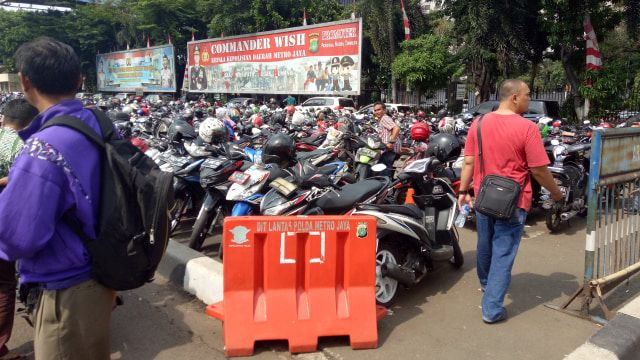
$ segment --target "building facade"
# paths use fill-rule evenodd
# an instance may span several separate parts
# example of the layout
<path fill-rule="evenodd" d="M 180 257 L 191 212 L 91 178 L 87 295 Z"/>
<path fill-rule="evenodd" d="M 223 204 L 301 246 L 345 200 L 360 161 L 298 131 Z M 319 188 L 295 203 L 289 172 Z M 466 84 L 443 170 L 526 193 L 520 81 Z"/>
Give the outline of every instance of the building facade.
<path fill-rule="evenodd" d="M 2 73 L 0 76 L 0 93 L 11 92 L 21 92 L 22 90 L 19 81 L 18 74 L 12 74 Z"/>

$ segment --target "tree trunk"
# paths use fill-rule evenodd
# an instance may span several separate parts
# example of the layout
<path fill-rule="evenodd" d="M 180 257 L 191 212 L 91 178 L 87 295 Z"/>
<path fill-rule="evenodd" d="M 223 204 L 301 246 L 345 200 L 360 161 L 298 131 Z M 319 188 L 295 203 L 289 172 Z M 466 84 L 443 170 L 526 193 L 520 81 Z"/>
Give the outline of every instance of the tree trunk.
<path fill-rule="evenodd" d="M 583 120 L 584 116 L 584 99 L 579 95 L 578 88 L 579 88 L 578 77 L 575 72 L 575 71 L 571 65 L 570 60 L 574 50 L 570 48 L 565 48 L 564 45 L 561 49 L 561 61 L 566 75 L 569 82 L 571 86 L 570 92 L 573 97 L 574 107 L 578 120 Z"/>
<path fill-rule="evenodd" d="M 491 75 L 491 71 L 486 63 L 482 60 L 477 60 L 476 64 L 473 67 L 473 74 L 474 88 L 476 95 L 476 105 L 489 100 L 490 98 L 490 88 L 492 76 Z"/>
<path fill-rule="evenodd" d="M 395 59 L 396 55 L 395 40 L 393 25 L 391 16 L 388 16 L 389 20 L 389 49 L 391 57 L 391 63 L 389 64 L 391 69 L 391 77 L 392 95 L 392 99 L 393 103 L 398 103 L 397 98 L 397 83 L 394 72 L 391 65 Z"/>
<path fill-rule="evenodd" d="M 529 88 L 532 92 L 533 91 L 535 83 L 535 79 L 539 73 L 540 63 L 533 63 L 532 66 L 531 76 L 530 79 L 529 84 Z"/>

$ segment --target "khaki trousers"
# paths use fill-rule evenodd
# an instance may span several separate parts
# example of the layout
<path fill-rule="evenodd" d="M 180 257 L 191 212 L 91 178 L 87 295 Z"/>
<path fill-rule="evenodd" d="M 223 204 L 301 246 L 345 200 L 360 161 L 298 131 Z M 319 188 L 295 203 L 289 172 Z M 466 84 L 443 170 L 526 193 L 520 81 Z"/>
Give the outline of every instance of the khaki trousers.
<path fill-rule="evenodd" d="M 110 321 L 116 295 L 116 291 L 105 287 L 92 279 L 71 287 L 60 290 L 43 290 L 34 313 L 35 319 L 34 325 L 35 331 L 34 341 L 35 359 L 40 360 L 48 359 L 63 360 L 110 360 Z"/>

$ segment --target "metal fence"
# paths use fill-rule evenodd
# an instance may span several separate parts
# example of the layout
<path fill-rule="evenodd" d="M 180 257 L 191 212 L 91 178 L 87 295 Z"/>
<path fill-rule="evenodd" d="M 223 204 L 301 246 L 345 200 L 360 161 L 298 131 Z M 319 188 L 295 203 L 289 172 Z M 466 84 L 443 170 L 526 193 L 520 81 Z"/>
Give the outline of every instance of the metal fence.
<path fill-rule="evenodd" d="M 584 283 L 560 308 L 551 307 L 598 322 L 604 322 L 603 319 L 593 316 L 589 312 L 591 302 L 595 299 L 603 310 L 607 320 L 611 320 L 611 314 L 602 297 L 604 293 L 614 289 L 620 280 L 630 277 L 640 269 L 640 190 L 639 186 L 640 176 L 640 128 L 627 128 L 602 131 L 597 131 L 592 139 L 592 149 L 589 185 Z M 568 305 L 578 298 L 582 303 L 580 312 L 576 314 L 567 310 Z"/>

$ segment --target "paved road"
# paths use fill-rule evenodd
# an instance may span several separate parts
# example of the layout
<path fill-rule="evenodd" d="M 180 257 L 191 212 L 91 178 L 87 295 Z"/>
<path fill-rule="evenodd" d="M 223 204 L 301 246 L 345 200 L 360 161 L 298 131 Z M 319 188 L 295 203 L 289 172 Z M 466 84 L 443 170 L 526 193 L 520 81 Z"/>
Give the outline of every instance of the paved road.
<path fill-rule="evenodd" d="M 514 269 L 512 283 L 505 303 L 510 318 L 504 323 L 489 325 L 482 323 L 480 305 L 481 296 L 475 272 L 475 230 L 472 224 L 459 231 L 466 262 L 460 270 L 445 266 L 428 275 L 424 281 L 401 295 L 391 315 L 378 322 L 379 349 L 352 351 L 347 337 L 320 338 L 318 352 L 298 355 L 288 353 L 286 340 L 256 343 L 254 359 L 347 359 L 364 360 L 397 358 L 464 359 L 561 359 L 583 343 L 600 328 L 596 324 L 547 308 L 544 304 L 560 305 L 581 283 L 584 265 L 585 219 L 575 218 L 569 228 L 564 224 L 558 234 L 548 234 L 542 212 L 535 211 L 530 214 Z M 224 345 L 221 322 L 206 316 L 204 304 L 160 277 L 154 283 L 137 290 L 121 293 L 126 303 L 115 310 L 112 327 L 113 341 L 112 359 L 224 359 Z M 614 312 L 639 293 L 638 276 L 619 286 L 616 292 L 605 298 Z M 23 319 L 17 318 L 14 335 L 9 345 L 28 354 L 32 349 L 31 330 Z M 217 253 L 219 236 L 211 236 L 205 243 L 204 252 L 213 256 Z M 177 240 L 184 242 L 188 240 L 188 230 L 177 233 Z M 576 311 L 580 305 L 576 303 L 570 307 Z M 593 307 L 595 313 L 602 313 Z"/>

